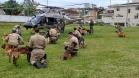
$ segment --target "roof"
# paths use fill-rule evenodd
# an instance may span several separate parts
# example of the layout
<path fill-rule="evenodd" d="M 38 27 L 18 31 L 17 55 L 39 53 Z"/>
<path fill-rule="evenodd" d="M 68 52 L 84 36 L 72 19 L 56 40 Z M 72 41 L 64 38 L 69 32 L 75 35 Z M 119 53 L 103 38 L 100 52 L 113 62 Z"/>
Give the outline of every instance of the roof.
<path fill-rule="evenodd" d="M 108 6 L 109 7 L 114 7 L 112 8 L 117 7 L 121 7 L 134 6 L 139 6 L 139 2 L 133 3 L 134 2 L 131 3 L 119 4 Z"/>
<path fill-rule="evenodd" d="M 57 18 L 62 19 L 64 17 L 60 14 L 56 13 L 45 13 L 37 15 L 40 16 L 44 16 L 50 18 Z"/>
<path fill-rule="evenodd" d="M 36 7 L 39 7 L 44 8 L 57 9 L 64 9 L 64 8 L 53 6 L 41 5 L 41 4 Z"/>

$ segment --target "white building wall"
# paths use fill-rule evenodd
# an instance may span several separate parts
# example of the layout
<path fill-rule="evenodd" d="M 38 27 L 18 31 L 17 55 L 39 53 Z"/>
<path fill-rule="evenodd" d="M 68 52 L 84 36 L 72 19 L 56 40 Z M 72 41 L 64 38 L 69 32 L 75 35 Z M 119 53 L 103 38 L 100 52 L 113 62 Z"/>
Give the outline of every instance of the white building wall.
<path fill-rule="evenodd" d="M 5 15 L 0 15 L 0 22 L 26 22 L 31 19 L 31 17 L 23 16 L 17 16 Z"/>
<path fill-rule="evenodd" d="M 132 2 L 139 2 L 139 0 L 132 0 Z"/>
<path fill-rule="evenodd" d="M 114 7 L 114 17 L 113 15 L 114 20 L 113 21 L 117 23 L 125 23 L 126 19 L 126 17 L 127 11 L 126 13 L 127 9 L 122 7 L 118 9 L 120 10 L 118 12 L 116 7 L 115 9 Z M 118 15 L 122 15 L 124 17 L 118 17 Z"/>
<path fill-rule="evenodd" d="M 135 19 L 135 16 L 136 14 L 139 13 L 139 10 L 136 10 L 136 8 L 137 6 L 131 6 L 127 8 L 127 7 L 120 7 L 120 11 L 118 11 L 116 10 L 117 8 L 115 8 L 115 13 L 114 13 L 114 22 L 116 22 L 116 23 L 126 23 L 127 20 L 128 24 L 132 26 L 139 24 L 139 18 L 138 19 Z M 123 17 L 116 17 L 118 14 L 123 15 Z M 130 13 L 128 13 L 128 9 L 130 9 L 131 11 Z M 128 13 L 128 14 L 127 14 Z"/>
<path fill-rule="evenodd" d="M 102 16 L 102 22 L 109 24 L 113 24 L 113 20 L 112 17 L 106 17 Z"/>
<path fill-rule="evenodd" d="M 109 15 L 107 16 L 107 10 L 113 10 L 115 9 L 113 8 L 107 8 L 106 12 L 105 10 L 104 13 L 104 15 L 102 15 L 102 22 L 109 24 L 114 25 L 114 20 L 113 15 L 111 18 Z M 105 16 L 105 14 L 106 14 L 106 15 Z"/>
<path fill-rule="evenodd" d="M 132 6 L 131 8 L 130 6 L 131 12 L 128 17 L 130 20 L 130 25 L 134 26 L 135 25 L 139 24 L 139 14 L 139 10 L 136 10 L 136 7 L 138 6 Z M 137 15 L 138 13 L 138 18 L 136 19 L 135 20 L 135 15 Z"/>
<path fill-rule="evenodd" d="M 136 7 L 139 7 L 139 6 L 130 6 L 127 8 L 128 7 L 118 7 L 110 8 L 114 10 L 114 16 L 113 14 L 112 18 L 108 17 L 104 17 L 103 15 L 102 19 L 104 22 L 105 23 L 110 23 L 111 21 L 111 24 L 118 23 L 124 23 L 125 25 L 126 21 L 127 21 L 130 26 L 134 26 L 139 25 L 139 14 L 139 10 L 136 10 Z M 137 15 L 138 13 L 138 18 L 136 19 L 135 20 L 135 15 Z M 118 15 L 122 15 L 124 17 L 117 17 Z M 117 11 L 117 8 L 120 8 L 120 11 Z M 128 9 L 132 10 L 129 12 L 131 13 L 128 13 Z M 127 17 L 127 12 L 128 14 L 128 15 Z"/>

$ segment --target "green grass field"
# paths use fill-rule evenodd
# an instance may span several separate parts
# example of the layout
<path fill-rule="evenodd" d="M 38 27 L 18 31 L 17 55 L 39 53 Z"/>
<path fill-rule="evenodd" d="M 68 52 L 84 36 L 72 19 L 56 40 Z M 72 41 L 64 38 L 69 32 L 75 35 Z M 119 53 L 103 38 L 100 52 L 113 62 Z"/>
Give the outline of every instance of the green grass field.
<path fill-rule="evenodd" d="M 125 28 L 126 38 L 120 38 L 116 35 L 114 27 L 106 26 L 95 26 L 95 33 L 92 35 L 85 36 L 86 41 L 88 46 L 84 49 L 80 49 L 78 56 L 71 59 L 67 61 L 60 60 L 60 56 L 62 56 L 64 51 L 63 46 L 64 41 L 67 41 L 67 37 L 68 37 L 67 33 L 72 30 L 73 26 L 67 26 L 66 29 L 66 33 L 62 35 L 58 42 L 58 44 L 54 45 L 53 44 L 47 45 L 46 51 L 48 55 L 48 64 L 49 64 L 48 68 L 42 69 L 36 69 L 29 64 L 26 60 L 26 56 L 24 55 L 21 56 L 17 63 L 20 66 L 16 67 L 8 62 L 8 57 L 4 55 L 4 51 L 0 48 L 0 78 L 139 78 L 139 31 L 139 27 L 130 28 Z M 0 35 L 1 37 L 4 32 L 10 32 L 11 28 L 12 28 L 11 24 L 0 24 Z M 26 30 L 24 29 L 23 37 L 26 44 L 30 36 L 30 30 Z M 0 38 L 0 45 L 2 44 L 2 40 Z"/>

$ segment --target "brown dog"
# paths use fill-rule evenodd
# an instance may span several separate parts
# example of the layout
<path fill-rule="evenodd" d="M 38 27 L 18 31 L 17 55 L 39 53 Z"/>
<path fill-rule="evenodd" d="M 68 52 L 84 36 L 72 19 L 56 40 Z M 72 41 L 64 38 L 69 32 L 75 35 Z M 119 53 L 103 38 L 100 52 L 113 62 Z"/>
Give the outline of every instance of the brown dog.
<path fill-rule="evenodd" d="M 118 37 L 125 37 L 125 36 L 124 32 L 118 32 L 117 31 Z"/>
<path fill-rule="evenodd" d="M 70 44 L 67 42 L 65 42 L 64 45 L 65 50 L 63 58 L 63 60 L 67 60 L 71 58 L 72 57 L 77 56 L 77 51 L 79 50 L 75 50 L 74 47 L 78 44 L 74 42 L 71 44 Z"/>
<path fill-rule="evenodd" d="M 12 62 L 15 66 L 16 64 L 16 63 L 19 58 L 21 54 L 27 54 L 27 59 L 29 63 L 30 57 L 29 52 L 29 48 L 27 47 L 16 47 L 18 48 L 11 46 L 7 45 L 9 44 L 4 44 L 3 49 L 5 49 L 5 52 L 9 58 L 9 62 L 13 61 Z"/>

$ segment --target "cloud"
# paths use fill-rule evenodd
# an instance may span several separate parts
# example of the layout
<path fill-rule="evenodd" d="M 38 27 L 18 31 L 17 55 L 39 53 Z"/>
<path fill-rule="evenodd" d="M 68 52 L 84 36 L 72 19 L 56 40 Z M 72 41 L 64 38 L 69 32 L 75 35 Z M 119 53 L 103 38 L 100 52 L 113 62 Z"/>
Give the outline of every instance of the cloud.
<path fill-rule="evenodd" d="M 64 1 L 74 3 L 78 3 L 86 1 L 84 0 L 64 0 Z"/>
<path fill-rule="evenodd" d="M 75 7 L 73 6 L 65 6 L 68 5 L 79 4 L 83 3 L 87 3 L 96 4 L 98 6 L 102 6 L 106 7 L 106 6 L 110 5 L 110 0 L 48 0 L 49 1 L 49 5 L 54 6 L 67 7 Z M 125 3 L 128 1 L 126 0 L 111 0 L 112 2 L 112 4 L 118 4 Z M 36 1 L 42 4 L 47 5 L 47 0 L 35 0 Z M 23 0 L 17 0 L 15 1 L 21 2 L 25 1 Z M 8 0 L 0 0 L 0 2 L 3 2 Z M 77 7 L 81 7 L 79 6 L 74 6 Z"/>

